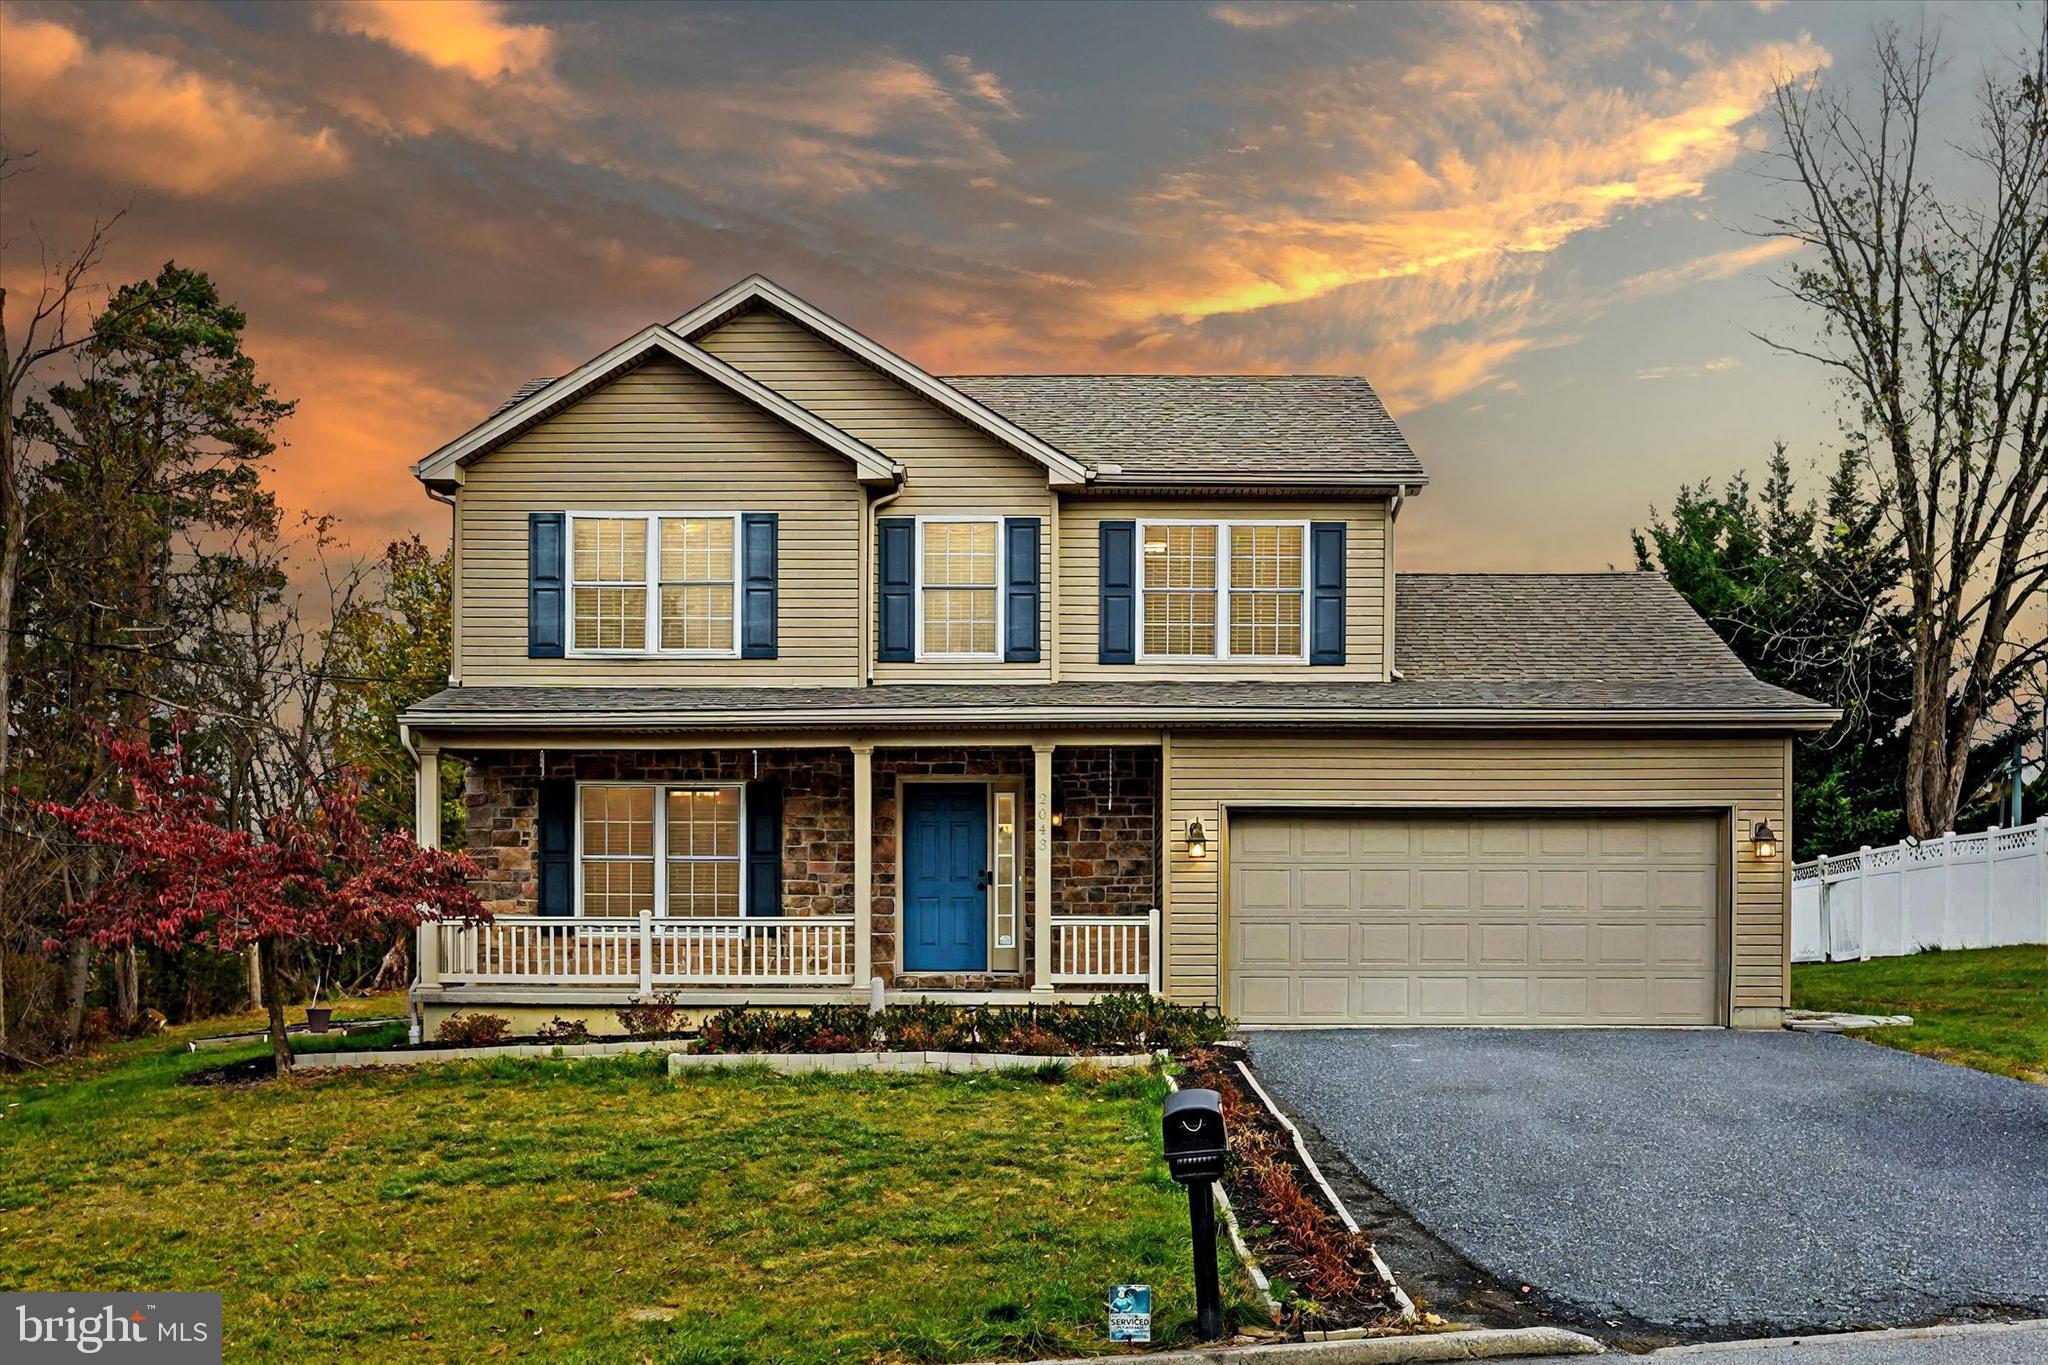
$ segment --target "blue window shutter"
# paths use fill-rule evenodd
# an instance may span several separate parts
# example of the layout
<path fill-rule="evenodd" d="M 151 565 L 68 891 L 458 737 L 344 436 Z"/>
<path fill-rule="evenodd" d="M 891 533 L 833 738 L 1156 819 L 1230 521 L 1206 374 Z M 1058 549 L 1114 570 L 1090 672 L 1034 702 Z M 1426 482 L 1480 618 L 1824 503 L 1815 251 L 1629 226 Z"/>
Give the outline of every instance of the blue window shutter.
<path fill-rule="evenodd" d="M 1118 520 L 1099 523 L 1099 662 L 1103 664 L 1132 664 L 1136 662 L 1136 625 L 1137 603 L 1136 566 L 1136 521 Z"/>
<path fill-rule="evenodd" d="M 1315 665 L 1342 665 L 1345 661 L 1345 523 L 1318 522 L 1311 524 L 1310 616 L 1311 626 L 1310 664 Z"/>
<path fill-rule="evenodd" d="M 779 783 L 771 779 L 747 782 L 744 795 L 745 815 L 746 903 L 743 912 L 748 916 L 779 916 L 782 912 L 782 791 Z"/>
<path fill-rule="evenodd" d="M 777 655 L 778 565 L 778 516 L 772 513 L 746 513 L 741 516 L 742 565 L 741 657 L 751 659 L 774 659 Z"/>
<path fill-rule="evenodd" d="M 537 856 L 535 861 L 537 876 L 537 912 L 543 915 L 567 916 L 573 914 L 573 851 L 575 820 L 575 783 L 566 779 L 543 779 L 538 785 Z"/>
<path fill-rule="evenodd" d="M 1041 581 L 1040 556 L 1041 523 L 1038 518 L 1013 517 L 1003 520 L 1006 606 L 1006 634 L 1004 658 L 1012 662 L 1037 662 L 1041 660 L 1040 626 Z"/>
<path fill-rule="evenodd" d="M 914 660 L 914 585 L 915 519 L 910 517 L 877 517 L 878 661 L 887 662 Z"/>
<path fill-rule="evenodd" d="M 528 657 L 533 658 L 564 658 L 564 532 L 565 514 L 558 512 L 529 514 L 529 628 Z"/>

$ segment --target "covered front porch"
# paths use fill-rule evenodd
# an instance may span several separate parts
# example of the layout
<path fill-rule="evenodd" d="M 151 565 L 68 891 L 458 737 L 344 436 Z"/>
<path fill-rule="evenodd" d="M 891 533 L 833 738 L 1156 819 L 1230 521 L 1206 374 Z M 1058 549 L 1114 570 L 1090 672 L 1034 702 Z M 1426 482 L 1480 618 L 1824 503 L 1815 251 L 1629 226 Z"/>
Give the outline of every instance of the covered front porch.
<path fill-rule="evenodd" d="M 424 1013 L 589 1014 L 661 993 L 687 1008 L 883 999 L 1008 1003 L 1090 998 L 1105 991 L 1160 990 L 1162 963 L 1162 745 L 1158 734 L 1072 737 L 993 736 L 967 743 L 921 735 L 723 741 L 524 737 L 416 737 L 420 830 L 437 838 L 441 757 L 464 763 L 465 849 L 481 866 L 478 890 L 495 915 L 486 926 L 424 925 L 418 933 L 415 1001 Z"/>

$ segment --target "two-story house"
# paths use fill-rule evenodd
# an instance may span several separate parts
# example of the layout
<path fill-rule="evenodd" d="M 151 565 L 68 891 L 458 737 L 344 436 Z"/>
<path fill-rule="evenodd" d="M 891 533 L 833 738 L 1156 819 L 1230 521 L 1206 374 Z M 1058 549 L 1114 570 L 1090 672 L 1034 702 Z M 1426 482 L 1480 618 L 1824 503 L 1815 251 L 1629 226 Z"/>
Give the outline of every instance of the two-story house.
<path fill-rule="evenodd" d="M 420 834 L 437 837 L 439 754 L 466 760 L 467 840 L 494 923 L 422 928 L 415 999 L 428 1036 L 451 1011 L 486 1009 L 526 1026 L 560 1013 L 610 1030 L 616 1005 L 657 990 L 695 1006 L 901 997 L 1029 1001 L 1147 988 L 1254 1023 L 1604 1023 L 1775 1026 L 1786 1003 L 1790 738 L 1834 713 L 1753 678 L 1681 599 L 1653 574 L 1397 574 L 1398 518 L 1428 476 L 1367 382 L 1328 376 L 933 375 L 757 276 L 551 380 L 537 380 L 414 470 L 454 517 L 453 661 L 449 686 L 402 718 L 418 760 Z"/>

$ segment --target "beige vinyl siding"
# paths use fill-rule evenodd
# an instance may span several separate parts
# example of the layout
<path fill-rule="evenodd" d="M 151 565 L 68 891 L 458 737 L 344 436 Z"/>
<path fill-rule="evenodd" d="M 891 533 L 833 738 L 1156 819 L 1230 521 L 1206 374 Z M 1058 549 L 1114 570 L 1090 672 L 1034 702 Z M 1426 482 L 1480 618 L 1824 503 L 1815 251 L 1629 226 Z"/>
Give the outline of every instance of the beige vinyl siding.
<path fill-rule="evenodd" d="M 1726 814 L 1732 810 L 1733 926 L 1729 975 L 1734 1008 L 1779 1009 L 1787 1003 L 1786 929 L 1789 890 L 1786 859 L 1759 860 L 1748 846 L 1748 830 L 1761 818 L 1788 832 L 1789 740 L 1780 736 L 1367 733 L 1244 734 L 1176 732 L 1169 752 L 1171 896 L 1164 972 L 1168 997 L 1187 1003 L 1216 1003 L 1220 993 L 1220 946 L 1228 908 L 1222 902 L 1228 834 L 1226 809 L 1545 810 L 1654 808 Z M 1205 826 L 1211 856 L 1192 860 L 1186 850 L 1187 822 L 1199 818 Z"/>
<path fill-rule="evenodd" d="M 1061 680 L 1265 680 L 1317 682 L 1383 680 L 1382 642 L 1385 626 L 1387 504 L 1384 499 L 1336 501 L 1265 498 L 1084 497 L 1065 499 L 1060 514 L 1060 595 L 1057 634 Z M 1099 664 L 1099 527 L 1104 520 L 1344 521 L 1346 523 L 1346 657 L 1342 667 L 1240 660 L 1221 663 L 1185 661 L 1106 665 Z"/>
<path fill-rule="evenodd" d="M 1052 651 L 1054 499 L 1043 468 L 775 312 L 757 309 L 740 314 L 695 340 L 699 346 L 903 465 L 908 474 L 901 493 L 880 512 L 888 516 L 1034 516 L 1041 519 L 1041 664 L 963 663 L 876 664 L 872 670 L 875 682 L 1049 681 Z M 869 591 L 864 610 L 875 606 Z"/>
<path fill-rule="evenodd" d="M 863 606 L 853 567 L 863 496 L 850 462 L 718 385 L 673 362 L 655 361 L 629 372 L 471 465 L 457 499 L 459 659 L 465 684 L 853 685 L 859 681 L 856 614 Z M 759 511 L 779 514 L 778 659 L 615 657 L 527 659 L 527 517 L 534 511 Z"/>

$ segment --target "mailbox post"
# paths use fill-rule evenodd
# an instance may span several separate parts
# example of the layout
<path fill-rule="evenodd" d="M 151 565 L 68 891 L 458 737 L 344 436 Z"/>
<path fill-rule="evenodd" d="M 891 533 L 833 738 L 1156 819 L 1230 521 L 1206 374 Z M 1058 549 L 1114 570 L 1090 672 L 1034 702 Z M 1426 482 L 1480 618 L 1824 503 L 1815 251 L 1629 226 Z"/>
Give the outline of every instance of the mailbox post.
<path fill-rule="evenodd" d="M 1203 1340 L 1217 1340 L 1224 1334 L 1216 1254 L 1216 1229 L 1213 1184 L 1222 1175 L 1228 1149 L 1218 1093 L 1208 1089 L 1189 1089 L 1170 1094 L 1163 1111 L 1163 1148 L 1172 1178 L 1186 1186 L 1189 1198 L 1198 1336 Z"/>

